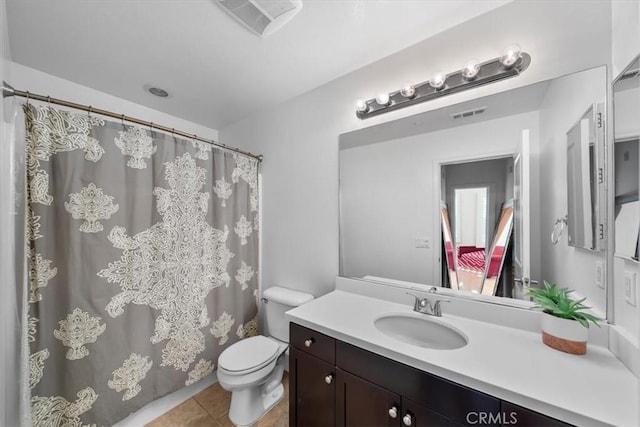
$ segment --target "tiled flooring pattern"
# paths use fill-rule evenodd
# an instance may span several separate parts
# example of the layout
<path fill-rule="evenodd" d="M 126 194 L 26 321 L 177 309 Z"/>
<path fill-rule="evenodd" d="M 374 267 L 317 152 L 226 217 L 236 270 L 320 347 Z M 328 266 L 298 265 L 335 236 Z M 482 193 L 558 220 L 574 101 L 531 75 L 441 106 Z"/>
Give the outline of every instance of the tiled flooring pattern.
<path fill-rule="evenodd" d="M 228 411 L 232 394 L 221 388 L 219 384 L 215 384 L 199 393 L 148 424 L 146 427 L 234 427 L 228 417 Z M 289 427 L 289 400 L 288 375 L 286 371 L 283 380 L 285 391 L 283 399 L 254 425 L 257 427 Z"/>

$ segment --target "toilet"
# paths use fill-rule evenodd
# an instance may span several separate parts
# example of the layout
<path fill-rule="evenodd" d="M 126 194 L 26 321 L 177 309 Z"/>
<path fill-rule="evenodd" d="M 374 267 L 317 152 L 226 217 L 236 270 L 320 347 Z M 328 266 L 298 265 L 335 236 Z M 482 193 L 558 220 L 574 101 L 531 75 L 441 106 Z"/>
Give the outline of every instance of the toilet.
<path fill-rule="evenodd" d="M 284 392 L 282 380 L 289 339 L 289 323 L 285 318 L 285 312 L 312 300 L 314 295 L 277 286 L 263 291 L 262 305 L 265 315 L 268 336 L 255 336 L 236 342 L 222 352 L 219 357 L 217 375 L 220 386 L 232 394 L 228 418 L 237 426 L 249 426 L 257 421 L 282 399 Z"/>

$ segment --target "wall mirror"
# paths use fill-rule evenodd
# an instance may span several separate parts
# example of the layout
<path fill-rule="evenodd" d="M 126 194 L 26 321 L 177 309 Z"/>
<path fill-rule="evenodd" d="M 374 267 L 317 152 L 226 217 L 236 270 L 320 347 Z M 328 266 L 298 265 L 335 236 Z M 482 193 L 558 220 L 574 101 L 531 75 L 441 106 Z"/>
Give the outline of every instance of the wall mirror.
<path fill-rule="evenodd" d="M 613 86 L 613 102 L 615 118 L 614 123 L 614 174 L 615 178 L 614 189 L 614 223 L 615 229 L 614 244 L 616 257 L 638 262 L 640 229 L 639 171 L 640 107 L 640 57 L 636 57 L 629 67 L 618 77 Z"/>
<path fill-rule="evenodd" d="M 590 106 L 577 122 L 567 133 L 567 178 L 568 212 L 567 221 L 568 241 L 570 245 L 591 250 L 597 250 L 599 241 L 598 200 L 598 187 L 597 182 L 604 172 L 601 168 L 597 151 L 600 141 L 604 140 L 604 127 L 602 122 L 603 104 L 599 103 Z"/>
<path fill-rule="evenodd" d="M 605 250 L 593 251 L 593 245 L 571 246 L 566 232 L 553 244 L 550 237 L 555 221 L 582 207 L 581 215 L 598 225 L 607 219 L 600 210 L 604 192 L 599 190 L 604 183 L 595 179 L 591 169 L 600 164 L 605 150 L 605 140 L 594 137 L 587 124 L 581 126 L 579 139 L 587 154 L 580 153 L 580 164 L 569 171 L 568 135 L 589 109 L 606 102 L 607 86 L 607 69 L 603 66 L 343 134 L 340 138 L 340 268 L 341 276 L 378 281 L 403 281 L 411 284 L 449 288 L 463 296 L 516 305 L 518 300 L 526 299 L 526 287 L 540 285 L 544 279 L 574 289 L 602 314 L 606 309 L 605 283 L 595 270 L 606 262 Z M 569 204 L 576 200 L 575 188 L 583 192 L 588 189 L 589 201 Z M 591 239 L 598 241 L 594 226 Z"/>

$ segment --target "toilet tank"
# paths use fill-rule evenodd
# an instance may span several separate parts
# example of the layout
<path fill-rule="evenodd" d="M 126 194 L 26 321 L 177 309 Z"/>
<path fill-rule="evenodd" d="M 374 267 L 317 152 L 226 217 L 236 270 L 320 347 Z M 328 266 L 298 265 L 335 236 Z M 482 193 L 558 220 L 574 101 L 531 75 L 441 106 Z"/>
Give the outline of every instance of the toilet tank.
<path fill-rule="evenodd" d="M 265 317 L 267 325 L 267 331 L 269 335 L 283 342 L 289 342 L 289 323 L 285 316 L 285 312 L 293 308 L 306 303 L 314 299 L 313 295 L 303 292 L 277 286 L 274 286 L 263 291 L 263 307 L 265 311 Z"/>

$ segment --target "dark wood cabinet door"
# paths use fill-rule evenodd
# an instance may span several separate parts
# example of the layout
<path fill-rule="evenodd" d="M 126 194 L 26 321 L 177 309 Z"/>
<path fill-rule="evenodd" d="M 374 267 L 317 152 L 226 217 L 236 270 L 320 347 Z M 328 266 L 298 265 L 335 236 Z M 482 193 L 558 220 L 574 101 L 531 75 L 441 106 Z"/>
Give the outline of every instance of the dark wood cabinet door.
<path fill-rule="evenodd" d="M 402 426 L 421 427 L 460 427 L 465 425 L 451 419 L 430 409 L 425 406 L 405 398 L 402 398 L 402 410 L 401 417 Z"/>
<path fill-rule="evenodd" d="M 290 426 L 301 427 L 327 427 L 335 425 L 335 369 L 333 365 L 292 347 L 290 351 Z"/>
<path fill-rule="evenodd" d="M 365 380 L 337 368 L 336 373 L 336 426 L 341 427 L 393 427 L 400 426 L 401 402 L 400 396 Z"/>

